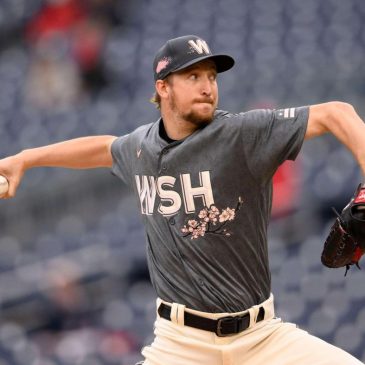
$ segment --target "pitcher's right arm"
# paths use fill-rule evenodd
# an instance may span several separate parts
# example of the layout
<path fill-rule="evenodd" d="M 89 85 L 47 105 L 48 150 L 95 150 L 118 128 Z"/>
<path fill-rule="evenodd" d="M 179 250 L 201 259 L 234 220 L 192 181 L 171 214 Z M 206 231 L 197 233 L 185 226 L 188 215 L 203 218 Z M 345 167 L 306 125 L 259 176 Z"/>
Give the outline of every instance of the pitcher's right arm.
<path fill-rule="evenodd" d="M 3 198 L 9 198 L 14 196 L 24 174 L 29 169 L 37 167 L 58 167 L 74 169 L 87 169 L 105 167 L 112 167 L 111 143 L 118 137 L 106 135 L 104 136 L 97 136 L 83 137 L 69 140 L 36 148 L 26 149 L 15 155 L 0 160 L 0 174 L 6 177 L 9 183 L 9 189 Z"/>

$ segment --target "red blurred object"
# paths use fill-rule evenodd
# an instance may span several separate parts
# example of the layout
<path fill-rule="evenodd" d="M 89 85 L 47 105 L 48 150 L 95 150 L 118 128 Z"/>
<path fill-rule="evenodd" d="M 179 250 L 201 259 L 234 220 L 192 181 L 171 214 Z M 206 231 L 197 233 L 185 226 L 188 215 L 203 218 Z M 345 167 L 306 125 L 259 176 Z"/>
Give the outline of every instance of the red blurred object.
<path fill-rule="evenodd" d="M 137 343 L 134 337 L 131 333 L 122 331 L 118 332 L 105 333 L 105 334 L 100 343 L 99 353 L 106 359 L 112 361 L 118 361 L 126 355 L 133 352 L 137 351 L 138 347 Z"/>
<path fill-rule="evenodd" d="M 300 187 L 299 183 L 300 179 L 300 161 L 292 162 L 294 161 L 285 161 L 279 168 L 274 176 L 273 181 L 273 197 L 272 216 L 276 217 L 284 215 L 291 213 L 296 206 L 298 202 L 298 198 L 300 195 Z"/>
<path fill-rule="evenodd" d="M 104 38 L 104 34 L 103 30 L 100 25 L 94 22 L 90 21 L 86 21 L 79 24 L 75 29 L 73 33 L 72 41 L 72 45 L 71 47 L 73 56 L 83 70 L 89 70 L 94 68 L 98 65 L 100 58 L 101 51 L 103 44 Z"/>
<path fill-rule="evenodd" d="M 69 32 L 76 24 L 85 19 L 87 14 L 86 11 L 81 4 L 79 0 L 67 0 L 45 5 L 29 24 L 26 30 L 26 34 L 29 39 L 33 41 L 37 41 L 40 38 L 48 36 L 55 32 Z"/>

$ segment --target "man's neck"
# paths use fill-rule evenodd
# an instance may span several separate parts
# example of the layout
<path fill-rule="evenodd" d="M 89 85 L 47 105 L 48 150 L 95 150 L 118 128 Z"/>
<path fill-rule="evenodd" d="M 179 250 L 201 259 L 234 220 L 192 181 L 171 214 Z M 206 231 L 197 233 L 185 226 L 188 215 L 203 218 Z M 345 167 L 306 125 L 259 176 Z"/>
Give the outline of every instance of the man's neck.
<path fill-rule="evenodd" d="M 167 137 L 172 140 L 179 140 L 183 139 L 192 134 L 198 129 L 197 125 L 187 121 L 177 118 L 173 115 L 170 115 L 166 113 L 161 112 L 161 116 L 163 121 L 165 132 Z"/>
<path fill-rule="evenodd" d="M 170 138 L 167 134 L 162 117 L 159 126 L 159 133 L 160 137 L 168 143 L 170 144 L 171 143 L 176 142 L 176 140 Z"/>

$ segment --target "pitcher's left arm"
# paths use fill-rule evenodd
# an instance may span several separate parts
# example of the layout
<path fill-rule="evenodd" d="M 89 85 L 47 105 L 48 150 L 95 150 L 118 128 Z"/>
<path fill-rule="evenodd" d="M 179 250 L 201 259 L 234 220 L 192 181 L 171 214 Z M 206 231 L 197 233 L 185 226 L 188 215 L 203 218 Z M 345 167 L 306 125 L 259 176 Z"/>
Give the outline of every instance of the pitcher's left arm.
<path fill-rule="evenodd" d="M 364 122 L 359 116 L 352 105 L 347 103 L 334 101 L 310 106 L 308 125 L 305 137 L 307 139 L 325 134 L 326 133 L 331 133 L 343 144 L 350 150 L 359 164 L 364 176 L 365 176 L 365 126 Z"/>

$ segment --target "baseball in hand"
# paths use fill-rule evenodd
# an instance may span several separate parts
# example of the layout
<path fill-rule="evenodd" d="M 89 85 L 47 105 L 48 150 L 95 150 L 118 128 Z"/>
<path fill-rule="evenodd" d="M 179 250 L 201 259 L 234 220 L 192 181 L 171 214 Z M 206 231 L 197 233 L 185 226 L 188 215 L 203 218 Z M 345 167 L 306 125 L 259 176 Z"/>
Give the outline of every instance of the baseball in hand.
<path fill-rule="evenodd" d="M 9 185 L 8 181 L 7 180 L 4 176 L 0 175 L 0 198 L 8 191 Z"/>

